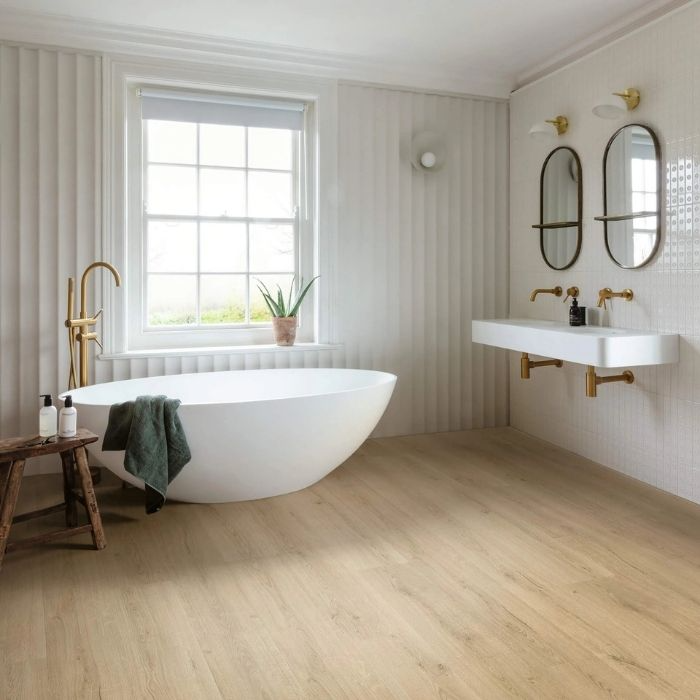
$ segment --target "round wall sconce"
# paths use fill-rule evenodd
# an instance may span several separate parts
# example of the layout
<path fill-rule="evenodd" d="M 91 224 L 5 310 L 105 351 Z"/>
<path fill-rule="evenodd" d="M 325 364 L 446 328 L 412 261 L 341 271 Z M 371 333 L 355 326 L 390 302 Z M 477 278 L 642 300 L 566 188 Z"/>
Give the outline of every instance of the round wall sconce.
<path fill-rule="evenodd" d="M 569 124 L 567 117 L 560 115 L 552 119 L 550 119 L 534 124 L 531 128 L 529 132 L 530 137 L 539 142 L 546 143 L 552 143 L 560 136 L 567 132 Z"/>
<path fill-rule="evenodd" d="M 635 88 L 628 88 L 621 92 L 615 92 L 607 95 L 597 103 L 592 110 L 595 115 L 604 119 L 617 119 L 622 117 L 629 111 L 636 109 L 640 102 L 640 92 Z"/>
<path fill-rule="evenodd" d="M 425 131 L 414 135 L 411 145 L 411 163 L 416 170 L 424 172 L 432 172 L 437 171 L 444 165 L 446 152 L 443 140 L 437 133 Z"/>

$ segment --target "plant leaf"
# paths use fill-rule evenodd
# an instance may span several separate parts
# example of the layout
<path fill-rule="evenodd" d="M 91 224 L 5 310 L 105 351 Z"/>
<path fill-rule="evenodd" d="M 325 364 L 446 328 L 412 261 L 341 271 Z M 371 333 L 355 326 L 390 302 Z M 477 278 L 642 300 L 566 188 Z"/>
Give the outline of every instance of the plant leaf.
<path fill-rule="evenodd" d="M 292 308 L 292 295 L 296 278 L 296 275 L 294 275 L 291 282 L 289 292 L 288 298 L 287 307 L 288 310 Z M 302 279 L 302 285 L 303 283 L 303 277 Z"/>
<path fill-rule="evenodd" d="M 294 305 L 287 315 L 291 316 L 296 316 L 301 305 L 306 295 L 313 284 L 319 276 L 316 276 L 302 289 L 300 291 Z M 303 279 L 302 282 L 303 285 Z"/>
<path fill-rule="evenodd" d="M 261 293 L 262 297 L 270 312 L 272 316 L 275 316 L 275 311 L 271 303 L 271 299 L 268 294 L 267 295 L 259 284 L 258 288 Z"/>
<path fill-rule="evenodd" d="M 280 316 L 287 316 L 287 310 L 285 304 L 283 293 L 281 288 L 278 284 L 277 297 L 277 302 L 279 307 L 281 311 Z"/>
<path fill-rule="evenodd" d="M 279 307 L 265 283 L 256 278 L 257 283 L 264 300 L 268 307 L 273 317 L 283 315 L 282 311 Z"/>

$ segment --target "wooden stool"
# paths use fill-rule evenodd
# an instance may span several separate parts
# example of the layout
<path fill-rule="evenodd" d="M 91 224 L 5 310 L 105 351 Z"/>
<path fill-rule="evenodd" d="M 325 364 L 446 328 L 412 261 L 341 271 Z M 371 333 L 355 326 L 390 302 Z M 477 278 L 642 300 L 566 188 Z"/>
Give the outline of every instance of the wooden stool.
<path fill-rule="evenodd" d="M 98 440 L 98 436 L 81 428 L 73 438 L 56 438 L 51 442 L 44 444 L 41 438 L 14 438 L 0 441 L 0 568 L 6 552 L 90 531 L 95 549 L 100 550 L 107 546 L 87 458 L 85 446 Z M 60 453 L 63 471 L 64 503 L 26 513 L 13 517 L 23 475 L 25 462 L 29 457 Z M 66 528 L 38 535 L 11 543 L 7 542 L 12 524 L 50 514 L 65 509 Z M 76 501 L 82 502 L 87 512 L 89 524 L 78 526 Z M 75 480 L 76 471 L 80 481 L 82 496 L 75 491 Z"/>

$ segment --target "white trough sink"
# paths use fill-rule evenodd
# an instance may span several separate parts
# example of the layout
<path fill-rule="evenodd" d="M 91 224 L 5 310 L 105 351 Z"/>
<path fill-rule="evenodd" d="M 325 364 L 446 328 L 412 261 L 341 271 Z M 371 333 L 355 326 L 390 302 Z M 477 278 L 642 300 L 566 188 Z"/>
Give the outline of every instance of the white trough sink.
<path fill-rule="evenodd" d="M 472 321 L 472 340 L 477 343 L 602 368 L 627 367 L 674 363 L 679 361 L 679 338 L 678 334 L 658 333 L 649 331 L 591 326 L 574 327 L 559 322 L 524 319 L 487 319 Z"/>

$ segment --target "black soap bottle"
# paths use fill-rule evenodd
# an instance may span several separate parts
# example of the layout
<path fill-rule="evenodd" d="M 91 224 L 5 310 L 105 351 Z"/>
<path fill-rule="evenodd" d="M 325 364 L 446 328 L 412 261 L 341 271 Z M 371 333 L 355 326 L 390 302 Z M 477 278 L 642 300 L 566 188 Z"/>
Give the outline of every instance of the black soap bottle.
<path fill-rule="evenodd" d="M 576 297 L 574 297 L 569 312 L 569 322 L 570 326 L 586 326 L 586 307 L 580 307 Z"/>

